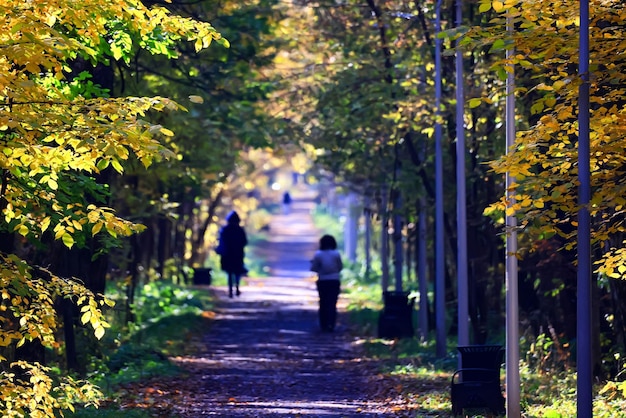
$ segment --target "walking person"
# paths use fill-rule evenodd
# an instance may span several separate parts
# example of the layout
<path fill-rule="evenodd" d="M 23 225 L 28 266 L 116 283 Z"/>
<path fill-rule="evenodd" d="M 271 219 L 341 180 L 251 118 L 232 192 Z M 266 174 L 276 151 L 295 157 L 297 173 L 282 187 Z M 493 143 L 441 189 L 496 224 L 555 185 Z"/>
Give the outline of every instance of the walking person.
<path fill-rule="evenodd" d="M 340 291 L 340 273 L 343 268 L 343 264 L 340 254 L 337 249 L 337 243 L 334 237 L 330 235 L 323 235 L 320 240 L 320 245 L 311 262 L 311 266 L 310 270 L 318 274 L 318 279 L 316 284 L 319 296 L 319 324 L 322 331 L 326 332 L 330 332 L 334 331 L 336 325 L 337 311 L 336 305 Z"/>
<path fill-rule="evenodd" d="M 290 193 L 288 191 L 283 194 L 282 207 L 283 205 L 283 213 L 286 215 L 290 213 L 290 211 L 292 200 Z"/>
<path fill-rule="evenodd" d="M 240 217 L 234 210 L 226 217 L 227 224 L 221 228 L 219 236 L 219 244 L 216 251 L 221 257 L 220 261 L 222 270 L 226 272 L 228 276 L 229 298 L 233 298 L 233 290 L 235 290 L 237 296 L 240 296 L 240 278 L 248 272 L 244 265 L 244 258 L 245 254 L 244 249 L 248 242 L 244 228 L 240 224 Z"/>

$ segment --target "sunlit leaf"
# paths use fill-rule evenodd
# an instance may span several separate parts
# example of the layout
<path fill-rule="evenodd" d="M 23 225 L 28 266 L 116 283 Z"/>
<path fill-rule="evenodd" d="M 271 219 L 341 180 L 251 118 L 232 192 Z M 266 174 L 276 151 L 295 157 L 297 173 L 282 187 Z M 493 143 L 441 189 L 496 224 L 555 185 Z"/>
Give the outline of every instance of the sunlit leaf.
<path fill-rule="evenodd" d="M 90 321 L 91 317 L 91 312 L 92 311 L 88 310 L 82 314 L 80 320 L 82 324 L 86 324 Z"/>
<path fill-rule="evenodd" d="M 62 236 L 62 241 L 65 246 L 71 249 L 75 242 L 73 236 L 68 233 L 64 233 Z"/>
<path fill-rule="evenodd" d="M 105 330 L 104 328 L 100 326 L 101 327 L 96 327 L 94 331 L 94 334 L 97 339 L 101 339 L 105 334 Z"/>
<path fill-rule="evenodd" d="M 166 136 L 170 136 L 168 137 L 174 136 L 174 132 L 166 128 L 162 127 L 161 126 L 160 131 L 159 129 L 160 133 Z"/>
<path fill-rule="evenodd" d="M 482 99 L 480 98 L 473 98 L 468 101 L 469 108 L 475 108 L 477 107 L 482 103 Z"/>

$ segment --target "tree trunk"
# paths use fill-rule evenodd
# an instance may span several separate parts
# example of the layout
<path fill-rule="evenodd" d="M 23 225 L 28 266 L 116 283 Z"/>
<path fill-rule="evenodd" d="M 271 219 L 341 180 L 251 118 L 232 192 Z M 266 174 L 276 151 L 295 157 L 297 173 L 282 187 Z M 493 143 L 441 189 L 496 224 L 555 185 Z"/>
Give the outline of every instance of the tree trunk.
<path fill-rule="evenodd" d="M 158 225 L 157 257 L 157 272 L 160 278 L 164 278 L 164 270 L 168 257 L 170 253 L 172 237 L 172 221 L 163 214 L 161 214 L 157 223 Z"/>
<path fill-rule="evenodd" d="M 422 196 L 417 202 L 419 216 L 418 220 L 417 269 L 417 274 L 419 285 L 419 293 L 420 297 L 419 302 L 419 335 L 422 341 L 427 340 L 429 329 L 429 314 L 428 291 L 427 268 L 427 225 L 426 198 Z"/>
<path fill-rule="evenodd" d="M 394 262 L 395 292 L 403 292 L 403 269 L 404 263 L 403 258 L 404 252 L 402 238 L 402 220 L 401 211 L 402 199 L 399 191 L 395 189 L 394 193 L 393 206 L 394 206 L 393 211 L 394 214 L 393 219 L 393 226 L 394 256 Z"/>
<path fill-rule="evenodd" d="M 352 263 L 356 262 L 356 253 L 358 234 L 358 219 L 360 211 L 358 205 L 358 200 L 355 192 L 349 192 L 347 197 L 346 220 L 344 227 L 344 252 L 347 259 Z"/>
<path fill-rule="evenodd" d="M 389 226 L 387 192 L 386 187 L 383 186 L 381 197 L 381 212 L 382 216 L 381 225 L 381 251 L 380 255 L 382 276 L 381 280 L 381 284 L 383 292 L 388 291 L 389 281 L 389 261 L 388 259 L 389 253 L 388 249 L 389 245 L 388 230 Z"/>
<path fill-rule="evenodd" d="M 75 321 L 76 307 L 69 299 L 62 299 L 61 305 L 65 343 L 66 358 L 68 370 L 77 372 L 82 371 L 78 359 L 76 347 L 76 342 L 74 325 Z"/>
<path fill-rule="evenodd" d="M 204 249 L 204 242 L 206 231 L 211 224 L 217 209 L 220 206 L 224 192 L 223 188 L 218 191 L 216 196 L 210 201 L 206 216 L 198 231 L 192 246 L 192 255 L 189 261 L 191 266 L 203 266 L 207 255 Z M 202 214 L 198 213 L 198 222 L 200 219 Z"/>
<path fill-rule="evenodd" d="M 371 217 L 372 213 L 370 206 L 371 202 L 370 196 L 366 196 L 365 201 L 364 220 L 365 228 L 364 247 L 365 269 L 364 277 L 366 282 L 369 282 L 371 271 L 371 243 L 372 225 L 372 221 Z"/>

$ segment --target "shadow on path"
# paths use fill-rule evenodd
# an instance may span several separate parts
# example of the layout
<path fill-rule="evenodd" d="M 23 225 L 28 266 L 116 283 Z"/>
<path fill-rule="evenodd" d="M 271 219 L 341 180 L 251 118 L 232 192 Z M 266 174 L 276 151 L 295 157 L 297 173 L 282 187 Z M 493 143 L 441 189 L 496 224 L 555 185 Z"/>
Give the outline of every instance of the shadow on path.
<path fill-rule="evenodd" d="M 394 416 L 386 413 L 382 404 L 370 400 L 371 383 L 357 354 L 348 327 L 340 322 L 337 332 L 330 334 L 319 332 L 317 322 L 317 295 L 313 275 L 308 271 L 309 261 L 317 247 L 319 236 L 312 223 L 310 213 L 313 203 L 304 196 L 295 195 L 291 214 L 274 216 L 270 228 L 271 239 L 260 248 L 270 267 L 271 277 L 246 279 L 240 298 L 229 299 L 225 288 L 218 287 L 214 289 L 218 302 L 217 318 L 209 333 L 204 338 L 205 350 L 194 357 L 178 358 L 178 362 L 188 370 L 188 379 L 192 379 L 197 391 L 184 396 L 184 401 L 175 406 L 175 413 L 184 417 L 216 416 L 227 417 L 369 417 Z"/>

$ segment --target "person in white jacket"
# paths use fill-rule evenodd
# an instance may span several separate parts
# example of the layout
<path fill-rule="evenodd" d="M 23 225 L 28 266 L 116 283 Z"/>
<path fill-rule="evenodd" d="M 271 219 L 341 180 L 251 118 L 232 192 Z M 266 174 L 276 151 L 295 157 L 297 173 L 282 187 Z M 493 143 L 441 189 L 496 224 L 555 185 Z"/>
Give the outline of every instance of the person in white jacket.
<path fill-rule="evenodd" d="M 340 254 L 337 249 L 337 244 L 335 238 L 330 235 L 323 235 L 320 240 L 320 246 L 311 261 L 311 266 L 310 270 L 318 274 L 317 286 L 319 297 L 319 322 L 321 330 L 325 332 L 331 332 L 335 329 L 337 313 L 336 305 L 340 291 L 340 273 L 343 268 L 343 264 Z"/>

